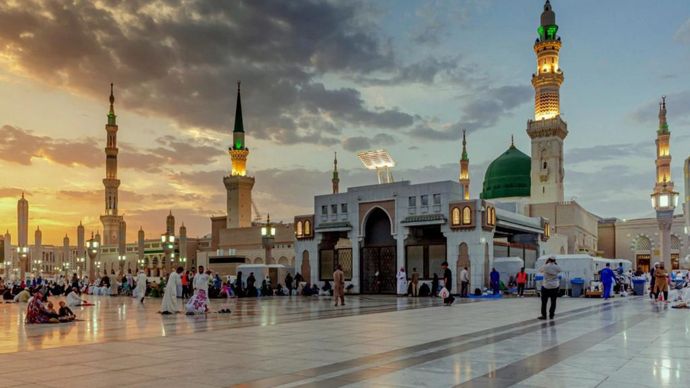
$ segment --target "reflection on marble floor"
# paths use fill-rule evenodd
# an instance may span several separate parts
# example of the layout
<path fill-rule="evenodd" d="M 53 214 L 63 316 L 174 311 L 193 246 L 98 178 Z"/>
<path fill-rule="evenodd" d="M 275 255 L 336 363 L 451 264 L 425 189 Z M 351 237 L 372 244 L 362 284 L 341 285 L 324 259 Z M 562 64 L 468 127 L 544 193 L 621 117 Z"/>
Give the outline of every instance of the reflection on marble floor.
<path fill-rule="evenodd" d="M 561 298 L 556 321 L 542 322 L 535 320 L 539 302 L 532 298 L 496 300 L 441 306 L 438 300 L 397 298 L 385 296 L 350 297 L 346 308 L 334 308 L 330 299 L 306 298 L 285 298 L 231 301 L 232 315 L 212 314 L 207 317 L 163 316 L 156 314 L 159 300 L 148 300 L 144 307 L 125 297 L 94 297 L 97 306 L 80 308 L 77 313 L 83 321 L 72 324 L 28 326 L 23 324 L 24 304 L 0 304 L 0 329 L 6 334 L 0 337 L 0 386 L 87 386 L 91 387 L 110 386 L 224 387 L 231 386 L 367 386 L 462 386 L 583 387 L 688 386 L 690 371 L 690 312 L 655 306 L 642 297 L 609 301 Z"/>

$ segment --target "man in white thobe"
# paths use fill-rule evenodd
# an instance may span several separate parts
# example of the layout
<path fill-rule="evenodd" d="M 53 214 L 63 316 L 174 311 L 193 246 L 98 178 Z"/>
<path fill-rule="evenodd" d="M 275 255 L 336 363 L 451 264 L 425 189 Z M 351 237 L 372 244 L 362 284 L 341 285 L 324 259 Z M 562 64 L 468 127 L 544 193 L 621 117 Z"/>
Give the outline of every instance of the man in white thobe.
<path fill-rule="evenodd" d="M 142 304 L 146 293 L 146 287 L 147 277 L 143 270 L 140 270 L 136 278 L 136 287 L 133 293 L 133 297 L 139 299 Z"/>
<path fill-rule="evenodd" d="M 399 296 L 403 296 L 407 295 L 408 284 L 407 280 L 407 276 L 404 267 L 401 267 L 396 277 L 397 279 L 397 295 Z"/>
<path fill-rule="evenodd" d="M 195 275 L 193 281 L 193 286 L 195 290 L 204 290 L 208 296 L 208 291 L 210 275 L 210 271 L 204 272 L 204 266 L 199 266 L 198 274 Z"/>
<path fill-rule="evenodd" d="M 164 294 L 161 306 L 161 314 L 173 314 L 178 312 L 177 303 L 177 292 L 178 286 L 181 287 L 181 280 L 180 275 L 183 271 L 183 267 L 179 266 L 176 271 L 177 272 L 173 272 L 169 275 Z"/>

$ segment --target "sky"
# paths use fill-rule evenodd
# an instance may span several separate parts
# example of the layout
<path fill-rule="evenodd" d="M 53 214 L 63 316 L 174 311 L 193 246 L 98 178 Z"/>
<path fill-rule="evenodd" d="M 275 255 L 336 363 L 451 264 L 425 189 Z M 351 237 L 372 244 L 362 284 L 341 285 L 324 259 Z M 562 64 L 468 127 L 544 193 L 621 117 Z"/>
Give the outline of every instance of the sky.
<path fill-rule="evenodd" d="M 209 216 L 225 214 L 225 190 L 221 178 L 231 170 L 227 148 L 231 142 L 238 79 L 242 81 L 243 118 L 249 150 L 248 171 L 257 178 L 252 197 L 260 214 L 270 213 L 272 220 L 291 221 L 294 215 L 313 213 L 313 195 L 329 193 L 333 153 L 337 151 L 342 189 L 375 182 L 375 174 L 363 169 L 355 154 L 360 150 L 386 148 L 396 160 L 395 179 L 419 182 L 458 179 L 461 129 L 467 129 L 472 198 L 479 195 L 486 166 L 509 146 L 513 134 L 516 146 L 529 155 L 530 141 L 525 131 L 527 120 L 533 116 L 533 91 L 530 81 L 536 62 L 532 48 L 543 6 L 543 0 L 383 1 L 320 1 L 104 0 L 96 1 L 2 0 L 0 12 L 0 228 L 9 230 L 16 242 L 16 202 L 23 191 L 30 204 L 30 233 L 40 226 L 45 243 L 60 244 L 65 235 L 76 241 L 76 226 L 82 221 L 88 232 L 102 229 L 105 128 L 110 82 L 114 82 L 119 145 L 120 211 L 128 223 L 128 240 L 133 241 L 140 226 L 152 237 L 165 231 L 165 217 L 171 210 L 179 223 L 184 222 L 191 237 L 210 233 Z M 653 186 L 658 100 L 666 94 L 675 186 L 683 193 L 682 165 L 690 149 L 690 8 L 685 0 L 552 1 L 563 44 L 559 63 L 566 79 L 561 88 L 561 113 L 570 130 L 564 146 L 566 199 L 575 199 L 597 216 L 627 218 L 653 215 L 648 199 Z"/>

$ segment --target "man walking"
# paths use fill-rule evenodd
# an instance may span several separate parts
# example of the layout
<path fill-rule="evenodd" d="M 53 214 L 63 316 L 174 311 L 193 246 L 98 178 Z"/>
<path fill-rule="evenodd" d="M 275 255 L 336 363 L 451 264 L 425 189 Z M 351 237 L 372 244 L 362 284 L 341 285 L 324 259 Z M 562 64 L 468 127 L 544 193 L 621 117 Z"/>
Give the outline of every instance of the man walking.
<path fill-rule="evenodd" d="M 602 283 L 603 291 L 603 298 L 606 300 L 610 298 L 611 288 L 612 288 L 612 284 L 615 278 L 615 274 L 610 268 L 610 263 L 606 263 L 605 268 L 600 271 L 600 279 Z"/>
<path fill-rule="evenodd" d="M 519 298 L 524 296 L 524 290 L 526 285 L 527 279 L 527 275 L 523 266 L 520 271 L 520 272 L 517 273 L 516 278 L 517 288 Z"/>
<path fill-rule="evenodd" d="M 413 298 L 418 296 L 418 291 L 419 275 L 415 267 L 413 270 L 411 277 L 411 288 Z"/>
<path fill-rule="evenodd" d="M 344 273 L 340 264 L 336 266 L 336 270 L 333 274 L 334 288 L 335 305 L 337 308 L 339 301 L 342 306 L 345 306 L 344 299 L 344 292 L 345 284 Z"/>
<path fill-rule="evenodd" d="M 459 276 L 461 283 L 461 289 L 460 296 L 463 297 L 468 297 L 469 277 L 468 267 L 464 267 L 460 273 Z"/>
<path fill-rule="evenodd" d="M 444 304 L 448 306 L 452 305 L 455 299 L 452 294 L 452 272 L 448 267 L 448 263 L 444 261 L 442 264 L 443 275 L 444 285 L 448 292 L 448 297 L 444 299 Z"/>
<path fill-rule="evenodd" d="M 550 300 L 549 319 L 553 319 L 555 314 L 556 302 L 559 292 L 560 281 L 559 274 L 561 271 L 560 267 L 557 265 L 554 256 L 547 259 L 545 264 L 539 270 L 539 272 L 543 273 L 544 277 L 541 290 L 541 315 L 538 319 L 543 320 L 547 320 L 546 311 L 547 302 Z"/>

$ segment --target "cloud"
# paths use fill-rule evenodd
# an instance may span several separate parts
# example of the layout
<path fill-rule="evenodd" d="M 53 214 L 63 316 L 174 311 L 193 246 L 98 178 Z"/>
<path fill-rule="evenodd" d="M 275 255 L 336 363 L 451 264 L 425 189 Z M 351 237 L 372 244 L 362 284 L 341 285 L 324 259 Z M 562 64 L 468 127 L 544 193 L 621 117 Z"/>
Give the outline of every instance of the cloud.
<path fill-rule="evenodd" d="M 23 193 L 26 196 L 28 196 L 31 194 L 23 190 L 18 188 L 8 187 L 3 187 L 1 188 L 0 189 L 0 198 L 12 198 L 19 199 Z"/>
<path fill-rule="evenodd" d="M 299 143 L 336 144 L 341 128 L 348 126 L 361 127 L 398 128 L 411 125 L 413 116 L 394 108 L 370 109 L 357 91 L 350 88 L 329 89 L 318 80 L 328 74 L 344 77 L 373 73 L 394 74 L 399 64 L 388 37 L 384 36 L 367 15 L 367 9 L 359 2 L 216 2 L 197 0 L 175 0 L 112 2 L 77 2 L 66 5 L 48 0 L 29 0 L 19 3 L 12 2 L 0 4 L 0 55 L 9 62 L 8 68 L 43 82 L 97 98 L 107 100 L 107 83 L 112 79 L 116 85 L 116 110 L 120 106 L 142 113 L 170 118 L 180 125 L 223 131 L 231 127 L 235 101 L 235 79 L 243 80 L 243 105 L 246 130 L 254 137 L 289 144 Z"/>
<path fill-rule="evenodd" d="M 516 108 L 532 100 L 533 92 L 532 87 L 525 85 L 510 85 L 484 89 L 478 86 L 475 93 L 471 94 L 471 100 L 461 108 L 461 116 L 459 120 L 453 123 L 438 124 L 437 120 L 422 121 L 406 132 L 409 136 L 420 139 L 441 141 L 460 139 L 461 130 L 465 129 L 469 133 L 496 125 L 499 119 L 508 115 Z"/>
<path fill-rule="evenodd" d="M 689 44 L 690 44 L 690 18 L 682 25 L 681 25 L 674 35 L 674 39 L 682 43 Z"/>
<path fill-rule="evenodd" d="M 690 122 L 690 90 L 687 90 L 667 95 L 666 101 L 667 111 L 667 118 L 672 131 L 674 123 L 686 123 Z M 636 122 L 644 124 L 654 123 L 658 123 L 659 102 L 659 98 L 648 102 L 639 107 L 629 114 L 628 118 Z"/>
<path fill-rule="evenodd" d="M 435 46 L 441 43 L 442 39 L 449 36 L 449 26 L 465 25 L 470 19 L 473 13 L 480 11 L 487 6 L 487 1 L 471 0 L 459 2 L 433 1 L 424 2 L 415 12 L 416 21 L 411 28 L 411 41 L 421 46 Z"/>
<path fill-rule="evenodd" d="M 0 160 L 6 161 L 23 165 L 31 165 L 34 158 L 39 158 L 70 167 L 80 167 L 102 168 L 105 158 L 101 142 L 93 138 L 75 140 L 54 138 L 47 136 L 37 136 L 32 131 L 7 125 L 0 127 L 0 137 L 4 140 L 0 145 Z M 147 172 L 160 172 L 164 166 L 175 165 L 192 165 L 209 164 L 219 157 L 223 156 L 223 152 L 220 146 L 212 143 L 195 145 L 171 136 L 165 136 L 156 140 L 161 146 L 151 149 L 141 149 L 131 144 L 119 142 L 120 152 L 118 156 L 119 167 L 137 169 Z"/>
<path fill-rule="evenodd" d="M 645 157 L 642 151 L 649 150 L 653 150 L 654 144 L 648 141 L 643 142 L 619 144 L 599 145 L 588 147 L 572 148 L 566 151 L 564 158 L 566 165 L 596 161 L 619 160 L 628 157 Z"/>
<path fill-rule="evenodd" d="M 358 136 L 352 137 L 345 139 L 342 143 L 343 148 L 347 151 L 355 152 L 359 151 L 368 150 L 374 148 L 379 148 L 383 146 L 395 144 L 397 142 L 395 138 L 388 134 L 381 133 L 376 135 L 371 138 L 362 136 Z"/>
<path fill-rule="evenodd" d="M 32 131 L 26 130 L 8 125 L 0 127 L 0 136 L 3 140 L 0 144 L 0 159 L 23 165 L 31 165 L 33 158 L 40 158 L 52 161 L 59 164 L 70 166 L 90 166 L 99 165 L 104 159 L 102 155 L 102 149 L 98 147 L 95 139 L 91 138 L 71 141 L 63 139 L 55 139 L 45 136 L 34 135 Z"/>

